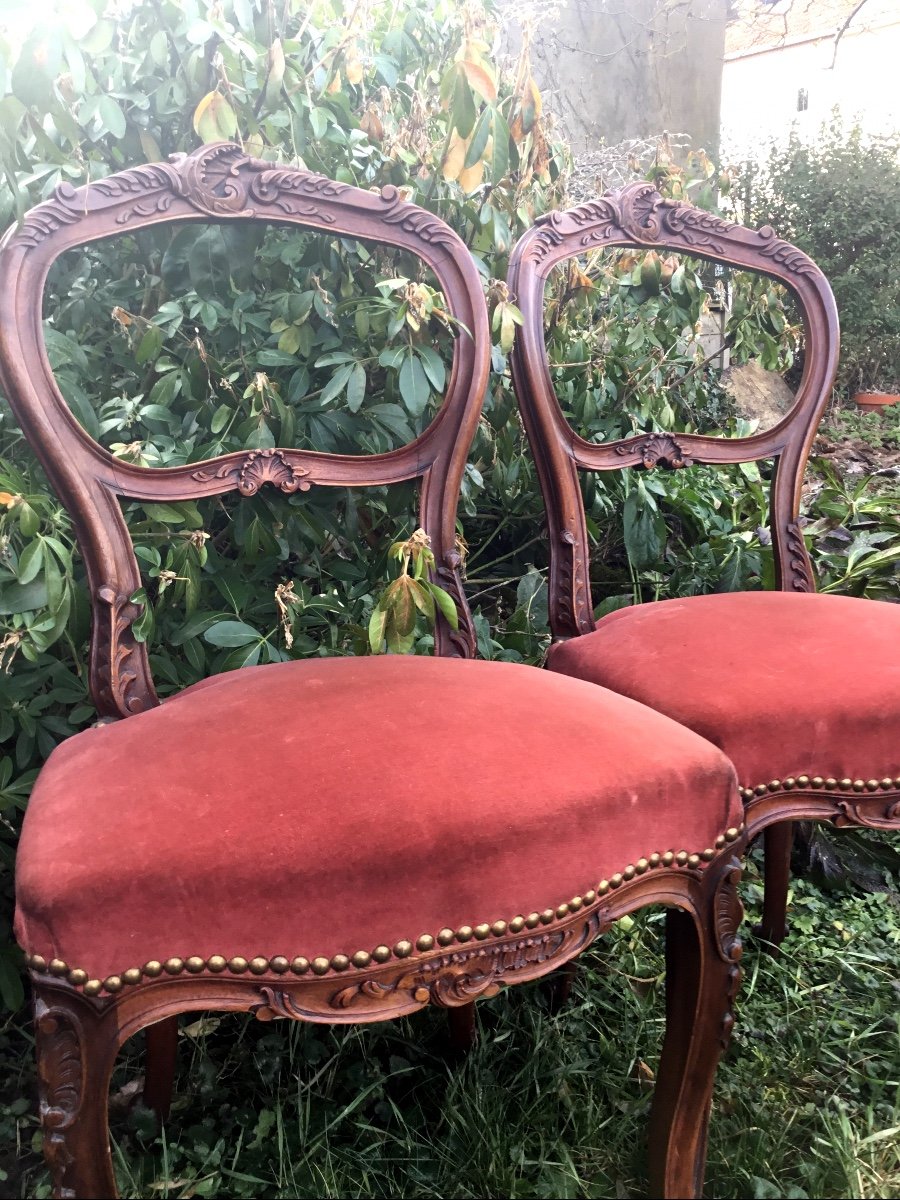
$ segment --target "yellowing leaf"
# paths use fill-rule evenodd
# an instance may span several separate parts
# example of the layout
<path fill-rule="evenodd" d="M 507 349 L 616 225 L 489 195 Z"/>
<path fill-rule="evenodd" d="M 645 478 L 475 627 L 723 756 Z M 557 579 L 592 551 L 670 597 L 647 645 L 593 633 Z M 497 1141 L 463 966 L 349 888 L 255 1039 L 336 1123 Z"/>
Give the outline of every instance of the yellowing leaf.
<path fill-rule="evenodd" d="M 357 85 L 362 81 L 364 74 L 364 69 L 362 63 L 358 57 L 355 49 L 351 49 L 345 54 L 344 63 L 344 71 L 348 82 L 353 85 Z"/>
<path fill-rule="evenodd" d="M 481 184 L 484 173 L 484 159 L 479 159 L 474 165 L 461 171 L 458 176 L 458 181 L 463 190 L 468 193 L 474 191 Z"/>
<path fill-rule="evenodd" d="M 273 105 L 277 103 L 285 72 L 285 56 L 280 38 L 276 38 L 270 47 L 267 55 L 268 63 L 268 71 L 265 86 L 265 100 L 268 105 Z"/>
<path fill-rule="evenodd" d="M 442 166 L 443 178 L 448 181 L 458 179 L 463 169 L 469 142 L 469 138 L 462 138 L 454 129 Z"/>
<path fill-rule="evenodd" d="M 378 113 L 371 104 L 360 119 L 359 126 L 367 135 L 371 141 L 382 141 L 384 136 L 384 130 L 383 125 Z"/>
<path fill-rule="evenodd" d="M 497 91 L 496 84 L 492 76 L 484 65 L 472 61 L 468 59 L 464 59 L 458 64 L 465 74 L 471 88 L 489 103 L 494 103 L 497 98 Z"/>
<path fill-rule="evenodd" d="M 339 93 L 341 89 L 341 72 L 338 68 L 325 90 L 326 94 L 333 95 Z"/>
<path fill-rule="evenodd" d="M 202 98 L 196 107 L 193 117 L 193 126 L 196 133 L 206 143 L 232 139 L 237 130 L 237 120 L 234 112 L 226 98 L 216 91 L 212 91 Z"/>

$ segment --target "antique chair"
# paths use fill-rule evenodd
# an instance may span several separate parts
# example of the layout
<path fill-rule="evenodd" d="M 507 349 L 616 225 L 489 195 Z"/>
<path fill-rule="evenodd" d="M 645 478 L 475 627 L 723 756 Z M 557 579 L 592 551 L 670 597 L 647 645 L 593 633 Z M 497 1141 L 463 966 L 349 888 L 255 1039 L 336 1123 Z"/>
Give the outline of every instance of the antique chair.
<path fill-rule="evenodd" d="M 107 1091 L 115 1055 L 126 1038 L 148 1030 L 147 1100 L 164 1111 L 171 1082 L 176 1014 L 209 1009 L 325 1023 L 370 1022 L 444 1005 L 470 1024 L 473 999 L 555 970 L 625 913 L 652 902 L 668 905 L 667 1028 L 651 1123 L 651 1174 L 656 1195 L 699 1195 L 714 1070 L 732 1024 L 731 1005 L 740 978 L 736 885 L 743 813 L 732 767 L 717 749 L 669 719 L 602 688 L 530 667 L 470 661 L 475 644 L 454 542 L 457 492 L 486 384 L 490 343 L 479 275 L 464 245 L 444 223 L 387 188 L 371 192 L 246 157 L 237 146 L 223 143 L 115 175 L 77 190 L 64 185 L 7 234 L 0 250 L 0 372 L 5 393 L 77 528 L 94 604 L 91 687 L 101 722 L 57 747 L 40 776 L 26 816 L 18 859 L 16 928 L 33 982 L 44 1144 L 57 1196 L 114 1196 L 107 1126 Z M 365 458 L 291 449 L 231 454 L 178 467 L 147 469 L 111 456 L 82 429 L 64 402 L 42 344 L 41 299 L 49 266 L 66 248 L 165 222 L 225 222 L 237 219 L 291 224 L 413 251 L 434 271 L 460 329 L 443 406 L 418 439 L 398 450 Z M 432 537 L 438 578 L 456 599 L 461 628 L 437 627 L 438 657 L 310 658 L 219 674 L 158 703 L 144 645 L 134 634 L 139 576 L 119 498 L 168 501 L 237 492 L 373 485 L 419 479 L 421 524 Z M 407 742 L 415 742 L 415 771 L 397 769 Z"/>
<path fill-rule="evenodd" d="M 525 320 L 511 357 L 514 383 L 538 471 L 548 514 L 550 562 L 549 614 L 554 643 L 546 663 L 550 670 L 598 683 L 665 713 L 718 745 L 737 766 L 750 837 L 765 829 L 765 899 L 761 933 L 774 947 L 784 938 L 793 820 L 806 819 L 885 830 L 900 828 L 900 605 L 817 593 L 799 516 L 803 470 L 834 376 L 840 342 L 834 298 L 823 275 L 805 253 L 777 238 L 770 227 L 752 231 L 684 203 L 663 199 L 650 184 L 635 183 L 595 201 L 541 218 L 514 247 L 508 281 Z M 601 444 L 587 442 L 570 427 L 553 390 L 543 325 L 544 284 L 553 266 L 596 247 L 662 248 L 762 273 L 788 286 L 799 303 L 805 331 L 804 371 L 794 406 L 772 429 L 737 438 L 649 432 Z M 595 624 L 590 590 L 588 537 L 578 471 L 611 471 L 626 467 L 679 470 L 698 464 L 746 462 L 773 458 L 770 524 L 778 591 L 725 593 L 666 600 L 615 610 Z"/>

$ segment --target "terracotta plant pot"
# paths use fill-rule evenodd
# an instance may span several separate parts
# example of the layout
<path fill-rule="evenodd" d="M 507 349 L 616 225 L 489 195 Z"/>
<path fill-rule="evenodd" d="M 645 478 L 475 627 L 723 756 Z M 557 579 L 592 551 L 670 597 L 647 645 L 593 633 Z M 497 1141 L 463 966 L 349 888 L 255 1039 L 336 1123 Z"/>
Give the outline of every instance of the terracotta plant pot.
<path fill-rule="evenodd" d="M 900 402 L 900 394 L 871 391 L 872 392 L 857 392 L 853 397 L 853 401 L 861 411 L 878 411 L 884 407 Z"/>

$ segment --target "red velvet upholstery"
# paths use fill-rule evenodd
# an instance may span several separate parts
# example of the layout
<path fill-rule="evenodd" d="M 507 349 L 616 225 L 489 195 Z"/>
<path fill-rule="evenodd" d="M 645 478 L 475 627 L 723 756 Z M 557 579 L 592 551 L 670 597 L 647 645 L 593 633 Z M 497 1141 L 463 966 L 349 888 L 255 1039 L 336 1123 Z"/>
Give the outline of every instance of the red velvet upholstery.
<path fill-rule="evenodd" d="M 721 594 L 664 601 L 618 610 L 603 619 L 593 633 L 553 646 L 548 664 L 553 671 L 591 681 L 637 700 L 678 721 L 720 747 L 733 762 L 744 788 L 802 775 L 866 780 L 900 775 L 900 605 L 832 595 L 753 592 Z"/>
<path fill-rule="evenodd" d="M 470 924 L 506 920 L 567 901 L 643 856 L 668 850 L 700 852 L 743 818 L 733 770 L 720 751 L 664 717 L 600 688 L 548 672 L 509 664 L 439 659 L 386 657 L 374 659 L 314 659 L 248 669 L 204 681 L 145 714 L 76 735 L 55 750 L 40 776 L 26 815 L 17 864 L 17 936 L 26 952 L 60 959 L 98 979 L 168 957 L 333 956 Z"/>

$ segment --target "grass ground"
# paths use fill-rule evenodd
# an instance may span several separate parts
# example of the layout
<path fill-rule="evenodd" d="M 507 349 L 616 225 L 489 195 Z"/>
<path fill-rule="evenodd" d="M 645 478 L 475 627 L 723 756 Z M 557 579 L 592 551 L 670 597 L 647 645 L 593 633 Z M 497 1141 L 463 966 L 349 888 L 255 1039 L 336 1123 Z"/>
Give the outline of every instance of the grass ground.
<path fill-rule="evenodd" d="M 116 1077 L 113 1097 L 115 1150 L 123 1195 L 143 1197 L 627 1197 L 644 1195 L 643 1142 L 662 1030 L 661 913 L 621 924 L 586 956 L 574 999 L 559 1016 L 549 1016 L 538 986 L 519 987 L 479 1006 L 481 1042 L 463 1063 L 448 1062 L 443 1053 L 443 1014 L 433 1010 L 414 1019 L 357 1029 L 336 1029 L 211 1016 L 184 1027 L 176 1105 L 165 1132 L 157 1136 L 147 1111 L 128 1105 L 140 1089 L 141 1053 L 137 1044 Z M 716 1197 L 897 1197 L 900 1193 L 900 902 L 894 892 L 829 895 L 801 881 L 794 888 L 789 939 L 778 961 L 749 946 L 737 1032 L 718 1076 L 705 1194 Z M 10 1021 L 0 1036 L 0 1163 L 6 1170 L 3 1196 L 49 1196 L 49 1184 L 39 1156 L 30 1037 L 22 1017 Z M 745 889 L 751 917 L 761 894 L 756 864 L 749 864 Z"/>

